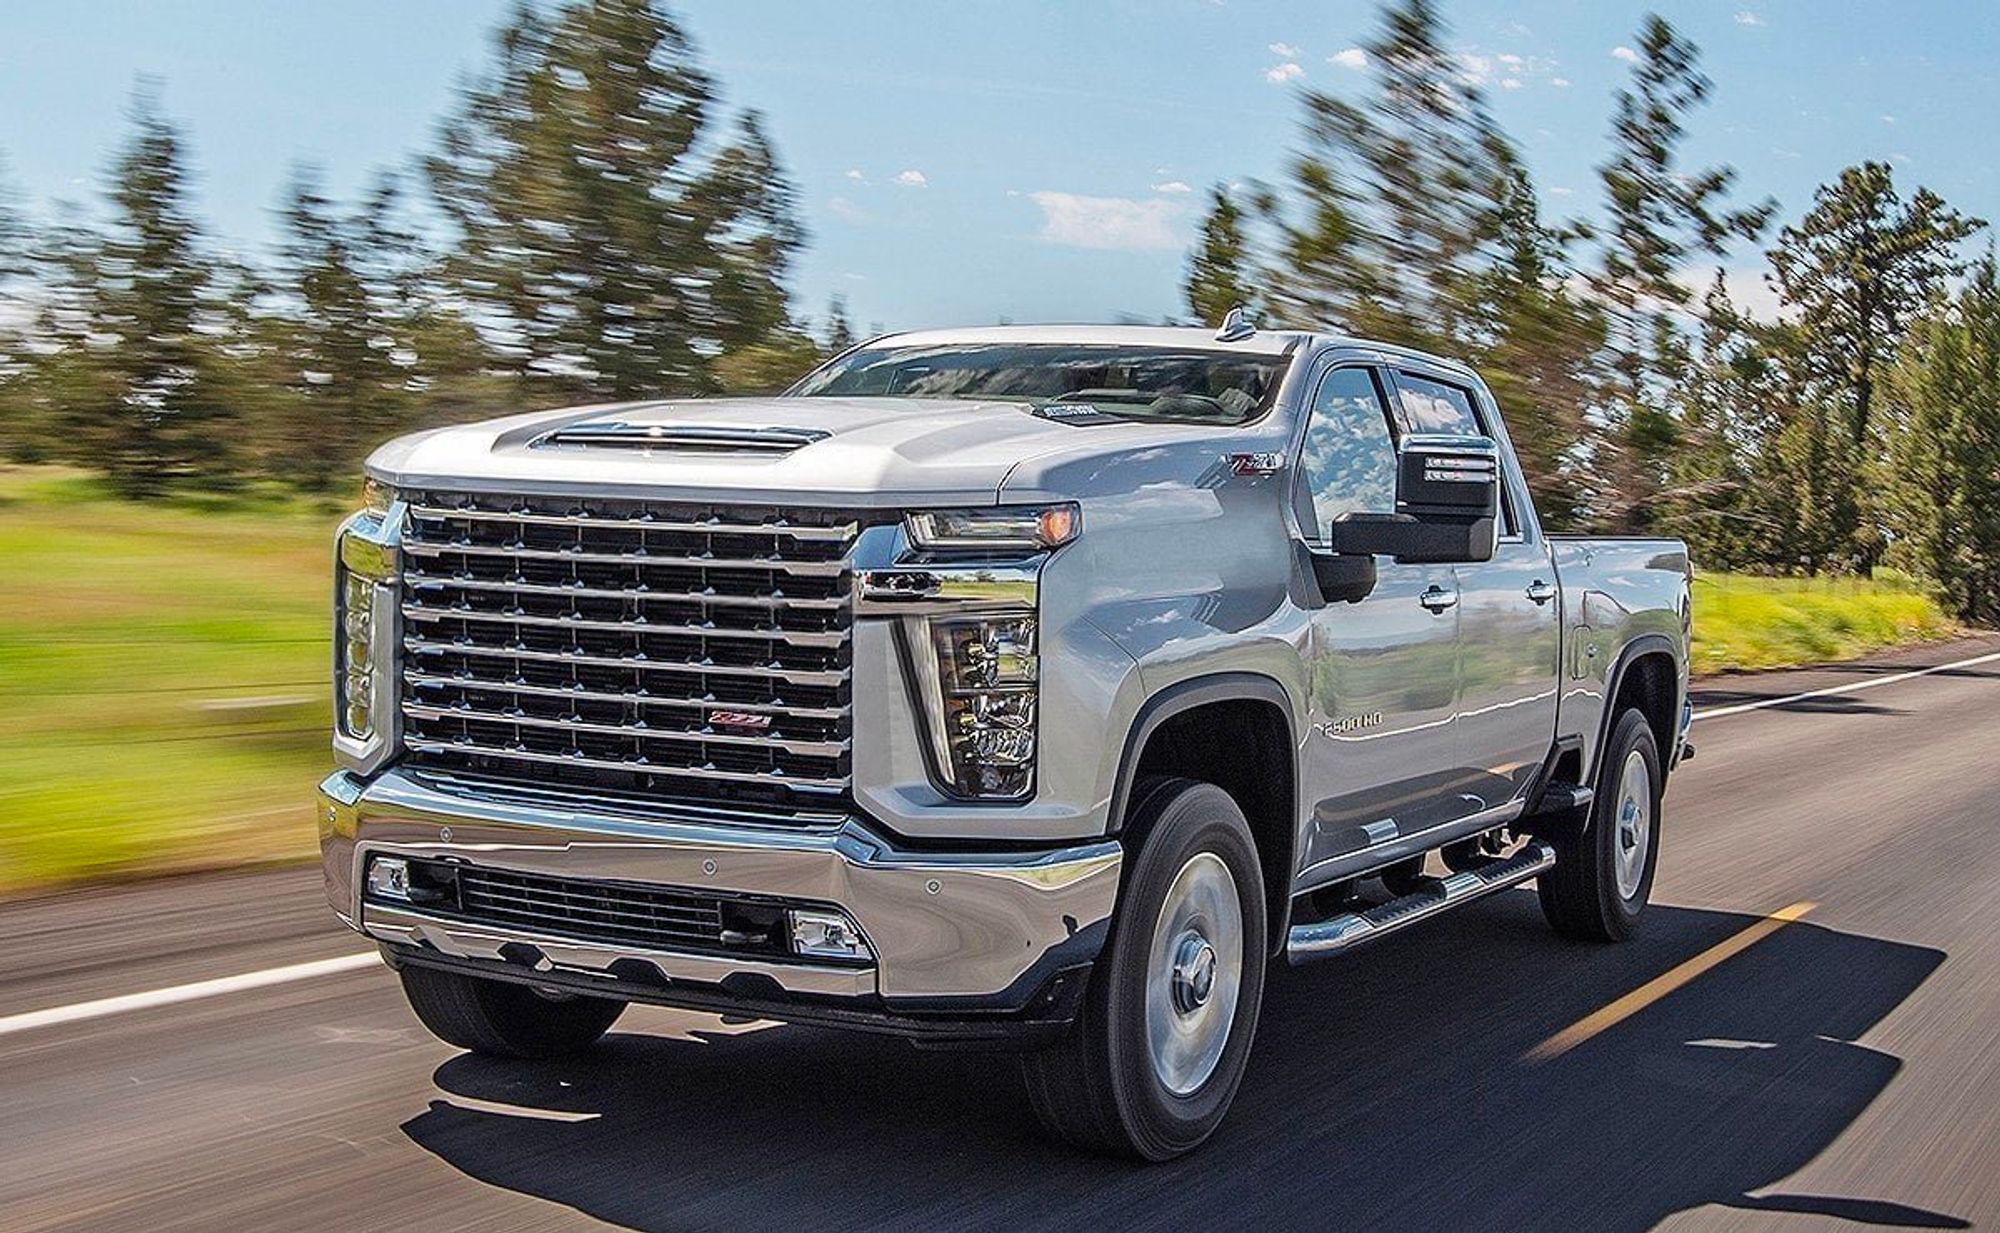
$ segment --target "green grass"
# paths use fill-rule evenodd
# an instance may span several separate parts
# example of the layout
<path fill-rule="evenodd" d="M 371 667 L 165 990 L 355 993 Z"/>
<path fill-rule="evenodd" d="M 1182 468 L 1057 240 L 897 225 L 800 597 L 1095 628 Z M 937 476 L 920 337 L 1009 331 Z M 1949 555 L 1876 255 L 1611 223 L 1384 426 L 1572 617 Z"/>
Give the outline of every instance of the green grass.
<path fill-rule="evenodd" d="M 1875 579 L 1779 578 L 1708 574 L 1697 576 L 1693 591 L 1694 635 L 1692 666 L 1697 675 L 1727 670 L 1783 667 L 1852 658 L 1882 647 L 1945 637 L 1958 631 L 1932 597 L 1912 579 L 1884 570 Z"/>
<path fill-rule="evenodd" d="M 116 500 L 90 477 L 57 468 L 0 468 L 0 893 L 168 871 L 308 858 L 315 848 L 310 790 L 330 765 L 327 746 L 329 555 L 339 504 L 260 494 L 143 505 Z M 1880 646 L 1953 632 L 1935 604 L 1905 579 L 1818 581 L 1702 576 L 1695 588 L 1696 671 L 1777 666 L 1854 656 Z"/>
<path fill-rule="evenodd" d="M 339 512 L 330 504 L 262 496 L 143 505 L 113 500 L 88 476 L 47 468 L 0 468 L 0 893 L 82 880 L 303 857 L 315 849 L 310 790 L 327 768 L 329 538 Z"/>

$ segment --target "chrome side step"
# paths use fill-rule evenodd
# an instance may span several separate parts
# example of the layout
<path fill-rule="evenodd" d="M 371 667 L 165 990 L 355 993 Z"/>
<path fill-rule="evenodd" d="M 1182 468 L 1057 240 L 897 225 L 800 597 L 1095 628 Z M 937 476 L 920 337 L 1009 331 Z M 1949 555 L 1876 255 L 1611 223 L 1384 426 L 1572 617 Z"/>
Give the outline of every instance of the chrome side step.
<path fill-rule="evenodd" d="M 1554 849 L 1544 842 L 1530 840 L 1519 852 L 1469 872 L 1452 874 L 1416 892 L 1359 913 L 1348 913 L 1323 921 L 1294 925 L 1289 931 L 1286 950 L 1288 960 L 1295 965 L 1339 953 L 1430 918 L 1449 909 L 1532 879 L 1552 867 L 1556 858 Z"/>

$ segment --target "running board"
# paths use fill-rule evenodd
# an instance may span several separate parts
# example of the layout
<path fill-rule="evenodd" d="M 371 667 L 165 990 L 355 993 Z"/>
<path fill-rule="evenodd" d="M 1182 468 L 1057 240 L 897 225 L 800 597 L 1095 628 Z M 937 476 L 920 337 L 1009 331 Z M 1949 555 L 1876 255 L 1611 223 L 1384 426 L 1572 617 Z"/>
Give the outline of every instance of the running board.
<path fill-rule="evenodd" d="M 1556 857 L 1552 846 L 1532 840 L 1517 853 L 1469 872 L 1452 874 L 1417 891 L 1360 913 L 1348 913 L 1323 921 L 1292 926 L 1288 934 L 1286 951 L 1289 962 L 1298 964 L 1333 955 L 1394 932 L 1481 897 L 1525 882 L 1553 867 Z"/>

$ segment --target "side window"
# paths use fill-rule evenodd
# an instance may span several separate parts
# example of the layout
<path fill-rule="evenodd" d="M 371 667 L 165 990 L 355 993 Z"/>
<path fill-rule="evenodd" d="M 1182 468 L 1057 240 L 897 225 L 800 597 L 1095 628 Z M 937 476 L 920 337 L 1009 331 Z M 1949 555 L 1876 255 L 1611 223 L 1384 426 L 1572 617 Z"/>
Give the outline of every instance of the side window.
<path fill-rule="evenodd" d="M 1399 399 L 1397 419 L 1403 433 L 1447 433 L 1473 435 L 1483 434 L 1470 394 L 1464 389 L 1399 371 L 1396 377 Z"/>
<path fill-rule="evenodd" d="M 1303 500 L 1299 503 L 1301 518 L 1309 513 L 1313 524 L 1305 528 L 1315 543 L 1324 543 L 1333 519 L 1347 512 L 1387 513 L 1395 510 L 1396 454 L 1375 379 L 1366 368 L 1340 368 L 1327 375 L 1318 389 L 1302 444 L 1299 471 Z"/>
<path fill-rule="evenodd" d="M 1472 396 L 1466 389 L 1398 370 L 1395 377 L 1397 392 L 1397 425 L 1400 433 L 1444 433 L 1494 436 L 1481 421 Z M 1513 535 L 1520 524 L 1514 513 L 1512 493 L 1503 486 L 1500 516 L 1500 533 L 1503 537 Z"/>

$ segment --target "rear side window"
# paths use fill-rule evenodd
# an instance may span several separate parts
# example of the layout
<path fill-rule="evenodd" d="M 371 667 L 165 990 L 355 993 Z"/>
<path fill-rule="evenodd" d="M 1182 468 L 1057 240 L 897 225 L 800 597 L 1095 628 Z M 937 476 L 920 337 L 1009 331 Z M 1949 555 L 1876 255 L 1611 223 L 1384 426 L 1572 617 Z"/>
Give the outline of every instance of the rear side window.
<path fill-rule="evenodd" d="M 1470 435 L 1483 435 L 1470 393 L 1462 388 L 1399 371 L 1396 376 L 1398 391 L 1398 424 L 1403 433 L 1444 433 Z"/>
<path fill-rule="evenodd" d="M 1386 513 L 1395 511 L 1396 454 L 1376 381 L 1366 368 L 1339 368 L 1328 374 L 1318 388 L 1302 444 L 1299 467 L 1302 500 L 1298 504 L 1302 521 L 1309 513 L 1314 525 L 1306 528 L 1314 542 L 1324 543 L 1333 520 L 1345 512 Z"/>
<path fill-rule="evenodd" d="M 1395 375 L 1398 433 L 1443 433 L 1469 435 L 1493 435 L 1482 422 L 1471 393 L 1463 388 L 1398 370 Z M 1514 511 L 1514 494 L 1503 485 L 1501 505 L 1501 536 L 1516 535 L 1521 524 Z"/>

